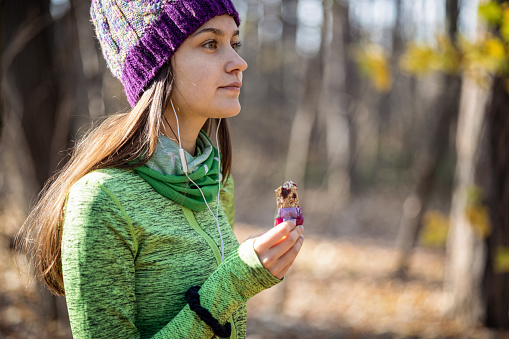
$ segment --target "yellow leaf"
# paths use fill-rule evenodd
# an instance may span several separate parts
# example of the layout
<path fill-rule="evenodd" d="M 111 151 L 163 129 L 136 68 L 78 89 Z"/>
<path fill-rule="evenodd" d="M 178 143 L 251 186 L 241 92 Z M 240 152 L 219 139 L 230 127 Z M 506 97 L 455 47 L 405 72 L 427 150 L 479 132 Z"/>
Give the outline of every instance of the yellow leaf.
<path fill-rule="evenodd" d="M 420 243 L 425 246 L 438 247 L 443 246 L 446 242 L 449 230 L 450 223 L 448 217 L 439 211 L 427 211 L 423 218 L 423 228 L 420 235 Z"/>
<path fill-rule="evenodd" d="M 488 73 L 495 74 L 502 74 L 506 68 L 507 69 L 508 60 L 504 43 L 498 38 L 488 35 L 483 39 L 476 43 L 470 43 L 463 40 L 462 47 L 464 54 L 464 69 L 467 71 L 481 70 Z"/>
<path fill-rule="evenodd" d="M 466 187 L 466 196 L 467 204 L 470 205 L 475 205 L 482 204 L 485 196 L 483 188 L 479 186 L 473 185 Z"/>
<path fill-rule="evenodd" d="M 499 4 L 495 2 L 491 1 L 480 5 L 478 9 L 478 12 L 481 17 L 489 23 L 493 25 L 497 24 L 500 20 L 502 16 L 502 10 Z"/>
<path fill-rule="evenodd" d="M 504 6 L 503 12 L 502 21 L 500 29 L 501 35 L 505 42 L 505 43 L 509 43 L 509 6 Z"/>
<path fill-rule="evenodd" d="M 483 205 L 476 205 L 472 204 L 467 206 L 465 210 L 465 215 L 470 224 L 474 231 L 479 237 L 484 238 L 490 234 L 491 230 L 491 222 L 490 224 L 488 209 Z"/>
<path fill-rule="evenodd" d="M 362 73 L 369 77 L 374 84 L 377 90 L 385 92 L 391 89 L 392 85 L 392 76 L 386 54 L 381 47 L 374 45 L 370 45 L 363 48 L 358 48 L 355 52 L 355 58 Z"/>
<path fill-rule="evenodd" d="M 509 247 L 505 247 L 499 246 L 501 247 L 497 247 L 494 260 L 494 271 L 499 274 L 501 274 L 509 272 Z"/>
<path fill-rule="evenodd" d="M 419 45 L 413 43 L 409 43 L 407 46 L 405 51 L 400 60 L 400 65 L 403 70 L 412 74 L 420 76 L 425 75 L 436 69 L 436 65 L 437 57 L 435 51 L 429 46 L 423 45 L 419 46 Z"/>
<path fill-rule="evenodd" d="M 461 63 L 461 57 L 459 52 L 457 48 L 451 40 L 449 36 L 441 34 L 437 36 L 437 42 L 438 48 L 436 58 L 436 63 L 437 69 L 445 72 L 451 74 L 457 74 L 460 69 Z"/>
<path fill-rule="evenodd" d="M 495 38 L 491 38 L 486 41 L 485 45 L 486 51 L 488 55 L 498 59 L 504 59 L 506 55 L 505 51 L 505 47 L 502 41 L 499 41 L 501 40 Z"/>

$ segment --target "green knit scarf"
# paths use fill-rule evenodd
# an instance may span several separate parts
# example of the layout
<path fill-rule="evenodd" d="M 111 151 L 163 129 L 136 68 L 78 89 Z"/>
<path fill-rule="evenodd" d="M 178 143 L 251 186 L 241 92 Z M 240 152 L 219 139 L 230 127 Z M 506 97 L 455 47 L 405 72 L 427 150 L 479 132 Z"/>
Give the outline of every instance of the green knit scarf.
<path fill-rule="evenodd" d="M 164 136 L 160 135 L 156 149 L 153 156 L 145 165 L 135 168 L 135 171 L 144 179 L 159 193 L 177 203 L 197 212 L 204 210 L 207 206 L 198 188 L 189 181 L 182 169 L 179 153 L 179 148 L 177 144 Z M 218 182 L 221 180 L 219 170 L 219 161 L 218 150 L 214 147 L 204 131 L 201 130 L 197 139 L 195 158 L 185 151 L 185 153 L 188 164 L 188 175 L 201 189 L 205 197 L 207 204 L 209 204 L 217 197 L 219 187 Z"/>

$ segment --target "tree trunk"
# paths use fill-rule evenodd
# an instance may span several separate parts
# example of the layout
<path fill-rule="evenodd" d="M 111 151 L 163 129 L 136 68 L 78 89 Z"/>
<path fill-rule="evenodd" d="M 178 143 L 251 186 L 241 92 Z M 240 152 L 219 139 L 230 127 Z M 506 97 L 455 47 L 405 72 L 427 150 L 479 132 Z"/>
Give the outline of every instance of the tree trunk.
<path fill-rule="evenodd" d="M 305 174 L 308 157 L 309 148 L 312 128 L 316 119 L 317 107 L 321 77 L 321 51 L 319 54 L 311 59 L 303 60 L 306 69 L 303 81 L 304 84 L 302 92 L 299 96 L 296 114 L 292 124 L 290 135 L 289 146 L 286 163 L 285 173 L 285 177 L 297 183 L 302 187 L 305 186 Z"/>
<path fill-rule="evenodd" d="M 407 198 L 403 206 L 403 211 L 399 227 L 396 245 L 400 252 L 397 261 L 395 275 L 401 278 L 405 278 L 411 252 L 416 245 L 422 226 L 422 219 L 430 201 L 438 167 L 440 163 L 445 157 L 450 138 L 450 129 L 457 118 L 459 107 L 459 100 L 461 93 L 461 80 L 458 76 L 444 75 L 441 95 L 437 98 L 436 105 L 438 109 L 439 118 L 431 136 L 429 147 L 419 161 L 419 172 L 417 184 L 414 190 Z M 456 41 L 459 13 L 458 0 L 446 0 L 447 32 L 452 41 Z"/>
<path fill-rule="evenodd" d="M 349 146 L 350 134 L 347 116 L 347 102 L 345 92 L 345 49 L 342 38 L 341 8 L 336 1 L 328 0 L 323 2 L 324 8 L 324 31 L 322 43 L 322 63 L 325 71 L 323 72 L 320 97 L 318 104 L 319 113 L 322 118 L 325 131 L 327 155 L 327 170 L 326 181 L 329 200 L 335 206 L 342 202 L 348 200 L 350 194 L 349 161 Z"/>
<path fill-rule="evenodd" d="M 458 152 L 457 185 L 453 200 L 451 232 L 449 237 L 446 288 L 451 294 L 450 311 L 466 326 L 474 326 L 480 319 L 487 327 L 499 329 L 509 329 L 509 268 L 505 262 L 509 245 L 509 160 L 507 149 L 509 142 L 509 118 L 506 113 L 509 102 L 509 95 L 504 86 L 504 79 L 495 78 L 489 96 L 489 103 L 485 110 L 483 103 L 486 103 L 488 96 L 482 89 L 464 86 L 464 104 L 457 141 Z M 469 216 L 474 211 L 482 212 L 487 210 L 489 218 L 478 220 Z M 473 202 L 472 187 L 476 187 L 483 194 Z"/>
<path fill-rule="evenodd" d="M 479 186 L 479 178 L 485 175 L 481 166 L 484 155 L 481 148 L 486 104 L 489 97 L 488 93 L 477 85 L 473 79 L 465 78 L 463 82 L 456 142 L 457 153 L 456 178 L 456 184 L 453 194 L 451 210 L 451 227 L 449 232 L 447 248 L 447 260 L 445 282 L 445 288 L 450 294 L 449 313 L 455 317 L 467 328 L 476 324 L 483 314 L 481 288 L 486 259 L 486 243 L 482 232 L 478 232 L 479 226 L 474 224 L 472 219 L 468 218 L 467 207 L 471 206 L 472 192 L 473 188 Z M 479 208 L 483 207 L 482 201 L 475 201 L 474 207 Z"/>
<path fill-rule="evenodd" d="M 5 103 L 6 128 L 9 129 L 2 139 L 3 157 L 8 157 L 11 152 L 13 162 L 9 168 L 17 168 L 16 173 L 4 173 L 20 179 L 21 187 L 15 187 L 9 182 L 10 189 L 18 191 L 18 195 L 24 199 L 21 204 L 26 209 L 36 196 L 38 191 L 53 172 L 60 159 L 57 152 L 64 150 L 68 137 L 68 118 L 70 114 L 69 106 L 60 104 L 61 92 L 73 93 L 72 84 L 63 90 L 59 85 L 58 75 L 55 69 L 56 64 L 63 68 L 70 65 L 64 59 L 55 57 L 55 46 L 68 43 L 67 26 L 58 32 L 54 29 L 56 24 L 49 11 L 50 0 L 5 1 L 1 12 L 3 28 L 2 54 L 2 92 Z M 39 287 L 41 318 L 48 320 L 59 320 L 67 328 L 68 324 L 64 298 L 54 298 L 47 289 Z M 73 55 L 71 46 L 68 50 L 71 60 Z M 65 72 L 72 74 L 72 70 L 66 69 Z M 67 21 L 61 18 L 62 24 Z"/>
<path fill-rule="evenodd" d="M 350 19 L 350 6 L 349 2 L 335 1 L 334 22 L 341 25 L 337 28 L 341 33 L 341 37 L 338 33 L 337 41 L 341 39 L 341 43 L 338 42 L 338 55 L 342 55 L 344 72 L 344 88 L 346 97 L 343 98 L 343 102 L 345 111 L 345 117 L 347 122 L 348 136 L 348 167 L 349 189 L 353 195 L 358 187 L 357 178 L 356 163 L 358 155 L 358 120 L 357 116 L 359 111 L 360 103 L 358 102 L 360 99 L 359 89 L 361 80 L 358 71 L 358 67 L 350 52 L 350 46 L 360 40 L 357 27 L 351 24 Z"/>
<path fill-rule="evenodd" d="M 27 139 L 31 155 L 37 165 L 36 169 L 37 181 L 42 185 L 48 177 L 50 169 L 49 156 L 53 132 L 55 127 L 58 93 L 57 83 L 53 69 L 52 36 L 52 29 L 49 25 L 32 39 L 27 41 L 18 55 L 12 61 L 8 76 L 15 74 L 15 82 L 23 103 L 22 111 L 18 112 L 24 133 Z M 10 37 L 40 19 L 47 18 L 51 19 L 49 12 L 49 1 L 27 0 L 22 2 L 8 1 L 5 6 L 5 12 L 10 14 L 4 17 L 5 23 L 11 30 Z"/>
<path fill-rule="evenodd" d="M 3 58 L 0 57 L 0 141 L 2 137 L 5 115 L 5 110 L 3 96 L 3 83 L 4 75 Z M 3 53 L 4 49 L 4 25 L 5 23 L 3 19 L 3 15 L 0 15 L 0 19 L 2 19 L 0 26 L 0 49 Z M 4 2 L 0 0 L 0 13 L 5 13 Z M 1 55 L 4 53 L 0 54 Z"/>
<path fill-rule="evenodd" d="M 74 124 L 71 129 L 71 134 L 76 135 L 78 128 L 89 123 L 90 119 L 95 119 L 104 116 L 106 111 L 104 99 L 103 78 L 104 74 L 110 72 L 105 67 L 105 63 L 98 49 L 98 42 L 96 41 L 93 26 L 90 22 L 90 2 L 81 0 L 70 0 L 71 8 L 70 15 L 73 20 L 72 30 L 75 37 L 73 52 L 79 51 L 78 55 L 80 60 L 78 67 L 78 61 L 73 74 L 64 80 L 70 79 L 75 83 L 69 87 L 78 91 L 78 93 L 84 93 L 80 96 L 75 96 L 73 105 L 74 113 L 78 116 L 73 119 Z M 114 108 L 113 111 L 118 110 L 118 108 Z"/>
<path fill-rule="evenodd" d="M 470 80 L 463 86 L 462 105 L 458 127 L 457 145 L 458 159 L 456 174 L 457 178 L 451 215 L 451 227 L 448 245 L 448 260 L 446 270 L 446 288 L 450 293 L 450 311 L 466 327 L 473 327 L 481 320 L 486 327 L 497 329 L 509 329 L 509 266 L 507 262 L 509 247 L 509 173 L 509 155 L 506 150 L 509 143 L 509 117 L 506 110 L 509 105 L 509 95 L 505 85 L 507 80 L 495 75 L 489 93 L 477 86 Z"/>
<path fill-rule="evenodd" d="M 296 112 L 297 102 L 295 93 L 297 93 L 302 86 L 300 83 L 301 77 L 301 72 L 298 68 L 300 59 L 298 53 L 295 53 L 296 49 L 296 37 L 298 20 L 297 15 L 298 0 L 282 0 L 282 23 L 283 21 L 281 48 L 283 49 L 282 56 L 282 64 L 281 68 L 282 78 L 282 89 L 284 93 L 281 107 L 286 117 L 291 116 Z"/>
<path fill-rule="evenodd" d="M 489 180 L 482 182 L 487 195 L 487 203 L 490 213 L 491 231 L 485 240 L 486 250 L 486 257 L 484 273 L 482 281 L 482 291 L 484 295 L 484 323 L 487 327 L 499 329 L 509 329 L 509 268 L 507 264 L 503 264 L 503 260 L 507 258 L 509 247 L 509 156 L 507 148 L 509 144 L 509 116 L 508 112 L 509 102 L 509 94 L 505 85 L 506 79 L 496 77 L 494 81 L 491 92 L 491 100 L 486 113 L 486 125 L 487 139 L 485 144 L 488 148 L 487 153 L 489 170 L 484 174 Z"/>
<path fill-rule="evenodd" d="M 441 107 L 440 115 L 431 138 L 431 145 L 420 160 L 419 169 L 418 181 L 414 191 L 407 198 L 403 206 L 403 211 L 398 232 L 397 247 L 400 251 L 397 262 L 396 269 L 396 277 L 405 278 L 408 264 L 412 250 L 417 244 L 420 232 L 422 228 L 422 219 L 432 196 L 432 190 L 435 183 L 438 166 L 445 156 L 447 152 L 450 138 L 450 130 L 457 117 L 459 106 L 459 99 L 461 91 L 461 81 L 459 77 L 455 76 L 447 75 L 444 79 L 442 94 L 437 101 L 439 107 Z"/>
<path fill-rule="evenodd" d="M 394 86 L 397 83 L 394 80 L 399 79 L 401 73 L 398 66 L 399 60 L 404 48 L 403 38 L 401 34 L 403 26 L 402 4 L 402 0 L 395 0 L 395 10 L 396 18 L 394 26 L 392 28 L 392 49 L 389 61 L 394 85 L 387 91 L 380 96 L 378 107 L 377 126 L 377 135 L 378 139 L 377 146 L 377 167 L 382 164 L 384 148 L 384 136 L 391 133 L 391 118 L 395 115 L 398 108 L 397 101 L 400 100 L 401 94 L 400 88 Z"/>

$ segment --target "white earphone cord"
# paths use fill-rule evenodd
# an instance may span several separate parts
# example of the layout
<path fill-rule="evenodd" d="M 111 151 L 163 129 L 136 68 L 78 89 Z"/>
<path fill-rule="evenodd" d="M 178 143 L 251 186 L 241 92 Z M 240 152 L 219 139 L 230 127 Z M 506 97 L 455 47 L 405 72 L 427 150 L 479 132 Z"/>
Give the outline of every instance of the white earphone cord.
<path fill-rule="evenodd" d="M 216 222 L 217 227 L 220 238 L 221 248 L 221 262 L 225 261 L 224 260 L 224 244 L 222 234 L 219 223 L 218 219 L 219 213 L 219 199 L 221 187 L 222 174 L 221 173 L 221 157 L 219 149 L 218 134 L 221 119 L 219 119 L 216 130 L 216 146 L 218 150 L 218 171 L 219 175 L 218 182 L 218 188 L 216 216 L 212 211 L 206 200 L 204 194 L 199 186 L 189 177 L 188 172 L 187 159 L 186 161 L 184 150 L 182 147 L 180 135 L 179 125 L 178 118 L 172 101 L 170 98 L 170 102 L 176 119 L 177 127 L 177 135 L 179 143 L 179 149 L 182 166 L 185 174 L 188 180 L 192 182 L 199 190 L 209 211 L 212 215 Z"/>

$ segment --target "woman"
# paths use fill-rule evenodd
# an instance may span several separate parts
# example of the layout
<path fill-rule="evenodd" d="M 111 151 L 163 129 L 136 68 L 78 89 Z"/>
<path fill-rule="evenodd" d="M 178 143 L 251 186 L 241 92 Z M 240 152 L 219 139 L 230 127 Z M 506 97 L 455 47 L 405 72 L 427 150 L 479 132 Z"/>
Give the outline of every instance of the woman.
<path fill-rule="evenodd" d="M 302 245 L 302 226 L 295 226 L 295 221 L 287 221 L 260 235 L 254 235 L 239 246 L 233 231 L 233 181 L 230 176 L 231 150 L 227 122 L 223 119 L 237 115 L 241 109 L 238 98 L 246 63 L 235 51 L 239 46 L 238 15 L 230 0 L 199 1 L 195 0 L 145 0 L 131 1 L 93 0 L 91 14 L 105 58 L 114 75 L 122 80 L 133 111 L 110 117 L 77 145 L 69 162 L 46 188 L 40 200 L 25 223 L 29 248 L 39 276 L 54 293 L 66 296 L 73 335 L 77 338 L 210 338 L 214 336 L 245 338 L 246 301 L 255 294 L 280 282 L 292 264 Z M 215 131 L 218 148 L 213 146 L 204 130 Z"/>

